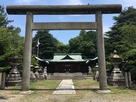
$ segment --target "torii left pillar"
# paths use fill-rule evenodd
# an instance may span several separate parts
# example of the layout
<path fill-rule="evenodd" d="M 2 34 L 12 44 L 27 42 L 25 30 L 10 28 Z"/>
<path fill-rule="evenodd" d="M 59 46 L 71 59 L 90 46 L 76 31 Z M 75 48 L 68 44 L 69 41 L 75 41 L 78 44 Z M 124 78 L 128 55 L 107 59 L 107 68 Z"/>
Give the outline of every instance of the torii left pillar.
<path fill-rule="evenodd" d="M 32 45 L 32 28 L 33 16 L 32 12 L 27 12 L 26 17 L 26 26 L 25 41 L 25 45 L 24 49 L 23 62 L 24 60 L 23 66 L 23 70 L 22 85 L 22 89 L 20 90 L 24 91 L 28 91 L 29 90 L 30 78 L 30 71 L 31 59 Z"/>

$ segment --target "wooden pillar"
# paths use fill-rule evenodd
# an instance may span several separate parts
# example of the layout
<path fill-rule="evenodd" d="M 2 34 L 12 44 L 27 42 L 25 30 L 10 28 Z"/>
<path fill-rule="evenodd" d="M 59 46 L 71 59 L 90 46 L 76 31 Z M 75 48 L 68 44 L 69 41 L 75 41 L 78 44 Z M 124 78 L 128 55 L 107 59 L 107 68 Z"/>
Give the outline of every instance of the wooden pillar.
<path fill-rule="evenodd" d="M 102 19 L 102 13 L 103 12 L 100 11 L 96 12 L 96 16 L 97 28 L 97 48 L 98 62 L 99 70 L 98 68 L 99 72 L 99 82 L 100 90 L 106 90 L 107 88 L 107 79 L 106 70 L 105 59 L 105 55 L 104 40 L 103 34 Z"/>
<path fill-rule="evenodd" d="M 24 55 L 23 60 L 23 69 L 22 84 L 22 89 L 20 90 L 24 91 L 28 91 L 29 90 L 30 78 L 30 71 L 31 59 L 32 45 L 32 28 L 33 16 L 32 12 L 27 12 L 26 17 L 26 27 L 25 42 L 24 53 L 23 57 Z"/>

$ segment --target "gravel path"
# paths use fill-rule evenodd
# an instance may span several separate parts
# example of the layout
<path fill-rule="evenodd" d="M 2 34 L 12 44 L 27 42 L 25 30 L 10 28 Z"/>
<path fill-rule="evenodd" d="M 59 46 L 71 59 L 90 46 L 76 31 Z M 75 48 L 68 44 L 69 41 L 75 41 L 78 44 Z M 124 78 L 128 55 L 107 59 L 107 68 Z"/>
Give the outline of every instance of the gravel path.
<path fill-rule="evenodd" d="M 61 95 L 70 94 L 76 94 L 76 90 L 75 92 L 74 88 L 75 90 L 72 79 L 65 79 L 61 81 L 61 82 L 56 89 L 52 94 L 63 94 Z"/>

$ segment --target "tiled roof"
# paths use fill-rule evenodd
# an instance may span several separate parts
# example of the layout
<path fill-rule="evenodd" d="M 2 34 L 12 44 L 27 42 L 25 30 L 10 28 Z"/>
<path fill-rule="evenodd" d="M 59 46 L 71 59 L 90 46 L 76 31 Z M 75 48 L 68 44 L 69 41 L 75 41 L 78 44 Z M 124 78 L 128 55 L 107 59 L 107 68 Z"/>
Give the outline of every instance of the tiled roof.
<path fill-rule="evenodd" d="M 53 62 L 82 62 L 86 61 L 87 64 L 89 61 L 97 60 L 99 58 L 97 57 L 96 57 L 92 59 L 82 59 L 82 57 L 81 53 L 55 53 L 53 59 L 41 59 L 37 57 L 35 57 L 37 60 L 41 61 L 45 61 L 46 63 Z"/>
<path fill-rule="evenodd" d="M 68 53 L 70 54 L 62 53 L 56 53 L 55 52 L 54 57 L 51 61 L 50 59 L 50 62 L 78 62 L 87 61 L 83 59 L 82 58 L 82 57 L 81 53 Z"/>

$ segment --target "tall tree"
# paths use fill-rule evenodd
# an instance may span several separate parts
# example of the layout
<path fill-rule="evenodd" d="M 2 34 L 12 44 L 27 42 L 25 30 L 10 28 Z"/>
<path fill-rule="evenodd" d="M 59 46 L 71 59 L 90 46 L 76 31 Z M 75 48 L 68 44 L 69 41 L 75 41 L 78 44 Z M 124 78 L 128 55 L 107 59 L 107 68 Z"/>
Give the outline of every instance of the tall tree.
<path fill-rule="evenodd" d="M 38 30 L 34 38 L 33 39 L 33 54 L 35 54 L 36 56 L 38 49 L 39 46 L 39 57 L 41 58 L 48 59 L 49 59 L 53 57 L 53 52 L 54 54 L 57 50 L 57 48 L 58 40 L 52 36 L 49 32 L 50 31 L 44 30 L 40 30 L 39 32 Z M 38 40 L 39 38 L 39 43 L 40 43 L 38 47 L 37 45 L 36 47 L 36 44 Z"/>
<path fill-rule="evenodd" d="M 9 57 L 14 56 L 12 55 L 17 55 L 21 57 L 22 57 L 23 51 L 23 40 L 19 35 L 20 30 L 19 28 L 15 28 L 12 26 L 11 26 L 7 28 L 0 28 L 0 49 L 1 47 L 0 54 L 0 67 L 1 67 L 5 68 L 8 64 L 9 66 Z"/>
<path fill-rule="evenodd" d="M 115 21 L 114 25 L 111 27 L 111 31 L 107 32 L 106 34 L 107 38 L 105 39 L 106 43 L 105 46 L 106 44 L 106 54 L 108 55 L 114 51 L 116 49 L 119 54 L 120 52 L 120 54 L 125 52 L 129 50 L 131 47 L 133 43 L 131 42 L 135 42 L 135 39 L 134 39 L 136 36 L 135 32 L 136 24 L 136 9 L 132 7 L 127 7 L 129 8 L 124 9 L 119 16 L 116 16 L 113 18 Z"/>
<path fill-rule="evenodd" d="M 92 31 L 85 32 L 87 31 L 83 30 L 82 30 L 79 35 L 79 36 L 76 37 L 71 39 L 70 40 L 69 42 L 70 52 L 75 53 L 82 53 L 83 57 L 86 58 L 93 58 L 97 56 L 96 51 L 96 32 Z"/>
<path fill-rule="evenodd" d="M 7 18 L 7 14 L 5 12 L 4 7 L 0 5 L 0 27 L 6 27 L 8 23 L 9 24 L 11 21 L 12 23 L 12 20 L 8 20 Z"/>
<path fill-rule="evenodd" d="M 66 45 L 61 42 L 60 41 L 57 45 L 57 53 L 69 53 L 69 45 L 67 43 Z"/>
<path fill-rule="evenodd" d="M 117 50 L 117 52 L 121 55 L 123 60 L 125 61 L 127 59 L 126 63 L 125 63 L 123 68 L 125 69 L 123 70 L 127 70 L 132 72 L 132 80 L 136 80 L 135 77 L 136 79 L 136 66 L 135 62 L 136 63 L 135 59 L 136 53 L 135 55 L 136 51 L 136 38 L 135 40 L 136 36 L 136 9 L 132 7 L 128 7 L 123 10 L 119 16 L 115 16 L 114 18 L 115 22 L 113 26 L 111 27 L 111 31 L 107 32 L 106 35 L 107 36 L 105 40 L 106 50 L 106 55 L 109 56 L 112 52 L 113 54 L 113 50 Z"/>
<path fill-rule="evenodd" d="M 12 20 L 8 20 L 5 12 L 4 11 L 4 7 L 0 6 L 0 49 L 1 47 L 0 54 L 0 70 L 6 70 L 7 67 L 8 69 L 9 61 L 9 57 L 14 56 L 12 55 L 17 55 L 21 57 L 22 57 L 23 51 L 23 39 L 24 38 L 20 37 L 19 32 L 20 34 L 20 28 L 16 28 L 12 26 L 8 26 L 8 23 Z"/>

